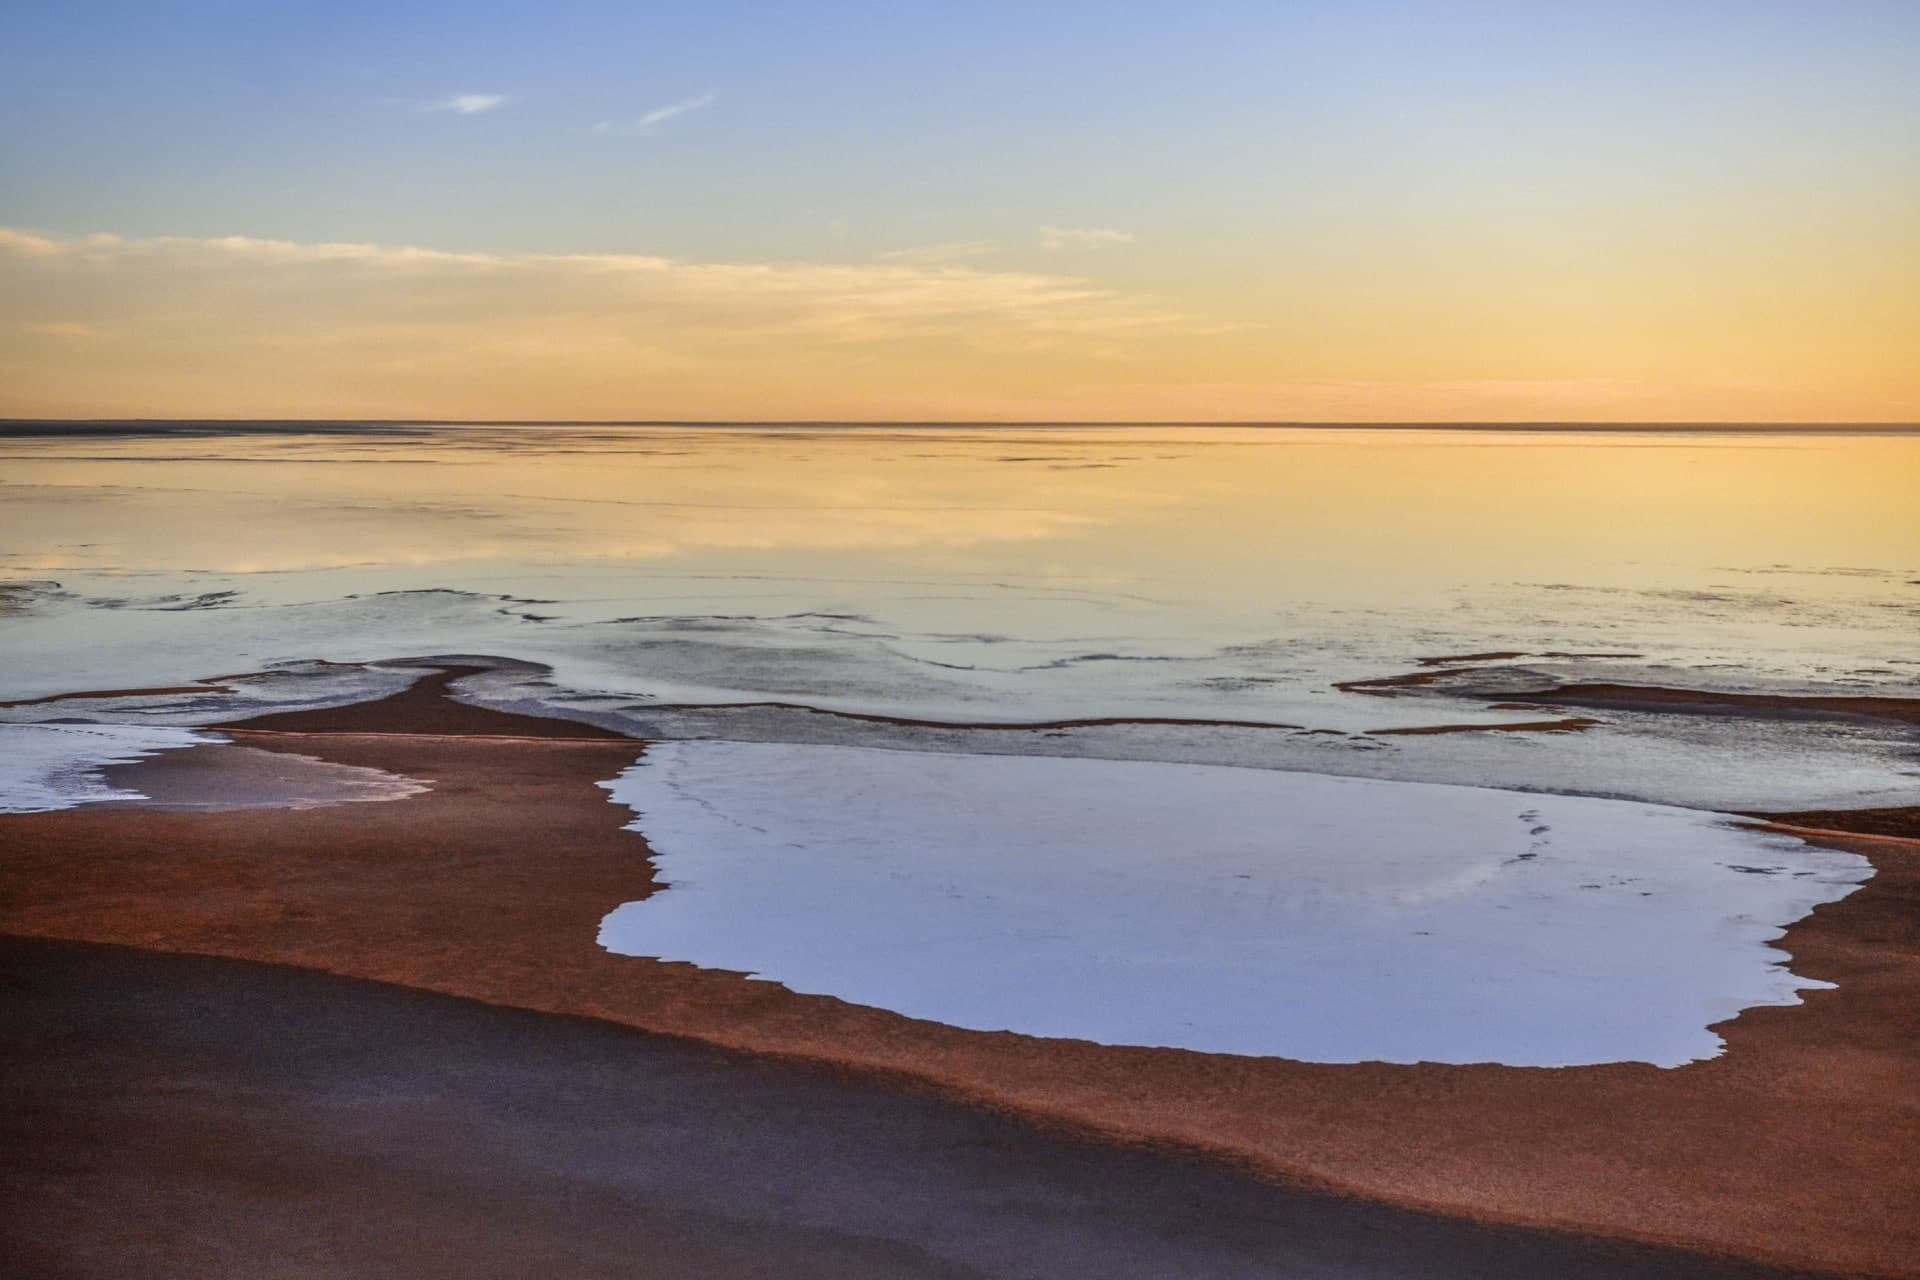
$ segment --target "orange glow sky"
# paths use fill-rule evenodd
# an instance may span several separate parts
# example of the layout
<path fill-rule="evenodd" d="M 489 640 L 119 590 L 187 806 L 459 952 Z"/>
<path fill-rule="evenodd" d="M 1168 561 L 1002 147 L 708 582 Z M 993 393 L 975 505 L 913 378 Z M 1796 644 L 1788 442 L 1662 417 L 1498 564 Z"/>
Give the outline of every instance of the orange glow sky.
<path fill-rule="evenodd" d="M 830 3 L 806 29 L 724 6 L 678 9 L 645 31 L 621 6 L 481 6 L 435 38 L 430 7 L 230 21 L 208 10 L 160 23 L 142 6 L 105 5 L 126 20 L 34 3 L 9 16 L 0 81 L 0 416 L 366 417 L 504 419 L 1587 421 L 1920 421 L 1920 7 L 1905 4 L 1485 3 L 1174 7 L 1130 2 L 1035 20 L 993 3 L 946 17 Z"/>

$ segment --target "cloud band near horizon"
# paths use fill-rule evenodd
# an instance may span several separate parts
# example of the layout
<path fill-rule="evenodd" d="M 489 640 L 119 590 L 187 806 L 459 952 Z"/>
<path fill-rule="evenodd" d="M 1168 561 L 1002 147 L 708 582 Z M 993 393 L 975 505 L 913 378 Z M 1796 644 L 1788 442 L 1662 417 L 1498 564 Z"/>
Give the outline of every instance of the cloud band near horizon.
<path fill-rule="evenodd" d="M 1547 367 L 1517 358 L 1400 369 L 1376 357 L 1364 366 L 1309 327 L 1253 324 L 1071 274 L 986 268 L 954 260 L 975 243 L 863 262 L 698 262 L 634 253 L 481 253 L 359 243 L 220 237 L 57 236 L 0 227 L 0 416 L 555 418 L 1484 421 L 1912 421 L 1920 404 L 1899 381 L 1843 398 L 1830 386 L 1748 375 L 1683 378 L 1641 368 Z"/>

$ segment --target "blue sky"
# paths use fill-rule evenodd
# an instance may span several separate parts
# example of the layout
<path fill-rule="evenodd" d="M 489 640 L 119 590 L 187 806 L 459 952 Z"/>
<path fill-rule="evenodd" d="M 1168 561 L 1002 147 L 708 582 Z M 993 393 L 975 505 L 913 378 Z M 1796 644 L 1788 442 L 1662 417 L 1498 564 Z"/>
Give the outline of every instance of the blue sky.
<path fill-rule="evenodd" d="M 0 14 L 0 225 L 45 234 L 346 240 L 493 253 L 638 253 L 727 262 L 868 262 L 894 251 L 949 245 L 948 260 L 1015 270 L 1072 270 L 1103 286 L 1177 297 L 1235 324 L 1265 324 L 1336 275 L 1403 272 L 1414 292 L 1451 289 L 1450 270 L 1568 273 L 1593 255 L 1621 257 L 1623 271 L 1668 272 L 1688 237 L 1745 239 L 1754 263 L 1806 255 L 1810 243 L 1866 238 L 1886 253 L 1913 243 L 1890 229 L 1920 206 L 1920 4 L 1899 0 L 1638 3 L 832 4 L 14 4 Z M 461 95 L 501 100 L 485 110 L 432 109 Z M 1047 227 L 1114 234 L 1050 237 Z"/>
<path fill-rule="evenodd" d="M 39 4 L 8 5 L 0 69 L 5 221 L 44 229 L 397 240 L 466 248 L 633 249 L 754 255 L 829 253 L 850 236 L 861 249 L 1119 220 L 1231 231 L 1251 210 L 1285 221 L 1351 200 L 1499 200 L 1551 173 L 1571 198 L 1660 181 L 1700 186 L 1710 175 L 1762 190 L 1791 178 L 1846 182 L 1874 163 L 1912 166 L 1920 12 L 1915 3 L 1525 4 L 703 4 L 699 5 Z M 646 135 L 592 135 L 590 127 L 710 94 L 714 101 Z M 506 95 L 500 109 L 475 115 L 420 112 L 418 105 L 460 93 Z"/>

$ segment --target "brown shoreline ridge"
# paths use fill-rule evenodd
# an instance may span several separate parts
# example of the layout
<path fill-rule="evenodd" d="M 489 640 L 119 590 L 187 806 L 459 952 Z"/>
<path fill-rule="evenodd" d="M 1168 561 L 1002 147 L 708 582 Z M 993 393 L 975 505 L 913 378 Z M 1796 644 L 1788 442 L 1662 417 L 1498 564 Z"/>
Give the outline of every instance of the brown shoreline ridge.
<path fill-rule="evenodd" d="M 204 693 L 233 693 L 233 688 L 223 684 L 209 682 L 175 686 L 74 692 L 0 702 L 0 710 L 44 705 L 67 701 L 171 696 Z"/>
<path fill-rule="evenodd" d="M 1476 665 L 1437 667 L 1396 676 L 1374 677 L 1335 682 L 1332 687 L 1339 691 L 1366 693 L 1384 697 L 1378 691 L 1427 686 L 1438 683 L 1450 676 L 1466 674 L 1483 668 Z"/>
<path fill-rule="evenodd" d="M 322 734 L 382 732 L 407 736 L 436 736 L 632 742 L 638 741 L 616 731 L 561 718 L 500 711 L 459 702 L 451 696 L 451 686 L 461 678 L 484 673 L 488 667 L 447 663 L 430 668 L 406 688 L 382 698 L 345 705 L 263 715 L 211 727 L 218 729 L 256 733 Z"/>
<path fill-rule="evenodd" d="M 1720 692 L 1663 686 L 1584 682 L 1540 690 L 1507 691 L 1500 695 L 1509 702 L 1542 706 L 1570 706 L 1606 710 L 1672 712 L 1681 714 L 1740 715 L 1770 718 L 1824 718 L 1885 720 L 1920 726 L 1920 698 L 1905 698 L 1882 695 L 1808 695 Z"/>
<path fill-rule="evenodd" d="M 1752 813 L 1745 815 L 1756 818 L 1775 828 L 1799 834 L 1803 833 L 1877 836 L 1897 840 L 1920 842 L 1920 805 L 1871 809 Z"/>
<path fill-rule="evenodd" d="M 1370 730 L 1366 732 L 1370 736 L 1418 736 L 1478 732 L 1579 732 L 1600 725 L 1602 721 L 1588 717 L 1575 716 L 1551 721 L 1533 721 L 1486 724 L 1464 723 L 1417 726 Z"/>
<path fill-rule="evenodd" d="M 722 1045 L 916 1079 L 977 1101 L 1082 1127 L 1117 1139 L 1174 1143 L 1286 1180 L 1477 1219 L 1567 1229 L 1819 1270 L 1893 1277 L 1920 1277 L 1920 1029 L 1920 841 L 1833 833 L 1813 838 L 1869 857 L 1878 873 L 1850 897 L 1818 908 L 1780 939 L 1798 974 L 1839 984 L 1794 1006 L 1753 1008 L 1716 1027 L 1729 1046 L 1721 1057 L 1669 1071 L 1635 1064 L 1569 1068 L 1305 1063 L 962 1031 L 722 972 L 608 954 L 594 940 L 604 913 L 658 889 L 645 842 L 599 786 L 641 755 L 646 744 L 585 725 L 474 708 L 447 698 L 453 667 L 387 699 L 235 723 L 252 749 L 298 753 L 423 779 L 432 789 L 401 800 L 292 811 L 170 812 L 80 809 L 0 818 L 0 931 L 289 964 L 553 1013 L 585 1016 Z"/>
<path fill-rule="evenodd" d="M 1127 726 L 1269 729 L 1321 733 L 1342 731 L 1308 730 L 1296 723 L 1246 719 L 1167 716 L 1106 716 L 1037 721 L 974 721 L 915 718 L 876 712 L 859 712 L 788 701 L 764 700 L 696 703 L 678 702 L 634 702 L 622 709 L 641 713 L 759 710 L 792 711 L 855 722 L 941 730 L 1026 731 Z M 218 682 L 251 679 L 256 673 L 211 678 L 206 682 L 178 686 L 69 692 L 0 703 L 0 709 L 46 705 L 69 701 L 156 697 L 207 692 L 230 693 L 234 690 Z M 346 721 L 333 719 L 300 721 L 306 728 L 281 727 L 277 714 L 217 727 L 238 732 L 347 732 Z M 460 664 L 439 664 L 431 669 L 446 675 L 423 689 L 417 684 L 404 692 L 445 693 L 450 682 L 489 668 Z M 579 737 L 627 736 L 579 721 Z M 407 704 L 423 714 L 437 714 L 429 697 Z M 556 737 L 557 731 L 535 727 L 523 736 Z M 549 717 L 517 716 L 521 721 L 549 724 L 557 722 Z M 457 728 L 457 736 L 516 736 L 508 733 L 485 735 Z M 426 734 L 427 728 L 387 731 Z"/>
<path fill-rule="evenodd" d="M 1556 650 L 1539 652 L 1502 650 L 1449 655 L 1428 656 L 1415 659 L 1417 665 L 1423 667 L 1455 667 L 1465 665 L 1525 658 L 1566 659 L 1637 659 L 1645 656 L 1637 652 L 1605 651 L 1562 651 Z"/>
<path fill-rule="evenodd" d="M 1477 690 L 1469 686 L 1448 688 L 1447 693 L 1458 698 L 1497 697 L 1492 709 L 1533 710 L 1567 707 L 1584 709 L 1700 715 L 1729 715 L 1759 718 L 1873 720 L 1920 725 L 1920 699 L 1877 694 L 1813 695 L 1726 692 L 1654 685 L 1591 682 L 1532 689 Z M 1387 697 L 1399 690 L 1429 687 L 1478 672 L 1506 670 L 1472 661 L 1527 657 L 1626 657 L 1612 654 L 1528 654 L 1503 652 L 1418 660 L 1425 669 L 1397 675 L 1335 682 L 1335 690 Z M 1469 665 L 1439 665 L 1454 660 Z"/>
<path fill-rule="evenodd" d="M 898 727 L 946 730 L 1031 731 L 1140 725 L 1151 726 L 1304 730 L 1304 726 L 1288 722 L 1198 717 L 1158 716 L 1112 716 L 1073 718 L 1045 721 L 951 721 L 908 717 L 876 712 L 856 712 L 787 701 L 759 700 L 738 702 L 686 703 L 631 703 L 623 709 L 635 712 L 687 712 L 767 709 L 801 712 L 862 723 L 882 724 Z"/>

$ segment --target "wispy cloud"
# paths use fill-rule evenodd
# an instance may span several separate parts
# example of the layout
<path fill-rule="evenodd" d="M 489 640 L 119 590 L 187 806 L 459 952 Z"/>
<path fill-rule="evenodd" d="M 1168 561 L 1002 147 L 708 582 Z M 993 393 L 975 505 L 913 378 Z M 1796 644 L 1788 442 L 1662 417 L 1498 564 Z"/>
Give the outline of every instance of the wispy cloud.
<path fill-rule="evenodd" d="M 490 94 L 462 93 L 426 104 L 425 110 L 432 112 L 451 112 L 463 115 L 478 114 L 496 109 L 506 104 L 510 99 L 504 94 Z"/>
<path fill-rule="evenodd" d="M 712 104 L 716 99 L 716 95 L 708 93 L 655 108 L 634 119 L 626 121 L 602 120 L 593 125 L 593 132 L 605 134 L 647 134 L 656 131 L 658 127 L 668 121 Z"/>
<path fill-rule="evenodd" d="M 82 322 L 65 320 L 25 322 L 20 327 L 21 331 L 33 336 L 79 341 L 89 341 L 105 336 L 102 330 Z"/>
<path fill-rule="evenodd" d="M 637 122 L 640 127 L 649 128 L 675 117 L 710 105 L 715 99 L 715 95 L 709 93 L 657 108 L 644 114 Z"/>
<path fill-rule="evenodd" d="M 879 253 L 876 257 L 879 261 L 925 264 L 937 264 L 955 262 L 996 252 L 996 242 L 983 240 L 955 240 L 930 245 L 904 248 Z"/>
<path fill-rule="evenodd" d="M 105 285 L 116 280 L 132 291 L 146 283 L 200 283 L 226 291 L 255 287 L 264 301 L 272 290 L 330 287 L 350 271 L 368 306 L 390 299 L 473 292 L 561 299 L 591 310 L 633 308 L 647 316 L 705 312 L 762 333 L 774 329 L 838 340 L 863 341 L 946 333 L 975 323 L 1055 334 L 1187 330 L 1180 317 L 1155 303 L 1068 276 L 910 263 L 692 262 L 641 254 L 561 254 L 460 252 L 351 242 L 301 242 L 237 236 L 206 238 L 47 237 L 0 229 L 0 266 L 66 273 Z"/>
<path fill-rule="evenodd" d="M 1136 238 L 1133 233 L 1119 229 L 1102 227 L 1071 227 L 1041 226 L 1040 230 L 1042 247 L 1048 250 L 1077 249 L 1091 249 L 1132 242 Z"/>
<path fill-rule="evenodd" d="M 0 226 L 0 254 L 22 257 L 49 256 L 61 251 L 62 243 L 47 237 Z"/>
<path fill-rule="evenodd" d="M 1091 360 L 1094 352 L 1209 331 L 1209 326 L 1161 301 L 1067 275 L 925 262 L 688 261 L 643 254 L 481 253 L 348 242 L 303 242 L 236 236 L 205 238 L 63 237 L 0 230 L 0 412 L 48 409 L 201 412 L 215 403 L 235 410 L 489 415 L 570 412 L 602 417 L 695 412 L 779 414 L 779 406 L 851 412 L 942 376 L 977 383 L 981 362 Z M 82 327 L 112 335 L 112 362 L 78 338 Z M 60 342 L 39 325 L 72 326 Z"/>

